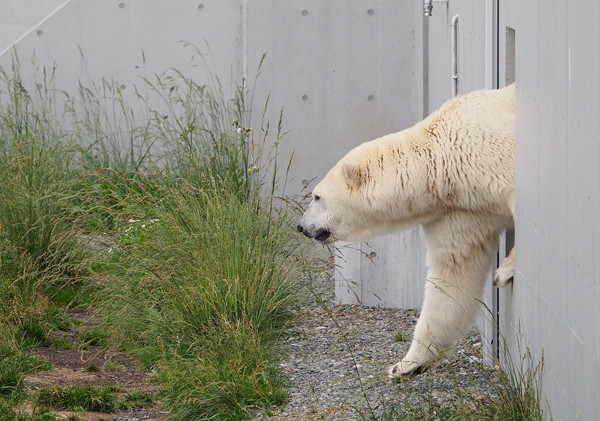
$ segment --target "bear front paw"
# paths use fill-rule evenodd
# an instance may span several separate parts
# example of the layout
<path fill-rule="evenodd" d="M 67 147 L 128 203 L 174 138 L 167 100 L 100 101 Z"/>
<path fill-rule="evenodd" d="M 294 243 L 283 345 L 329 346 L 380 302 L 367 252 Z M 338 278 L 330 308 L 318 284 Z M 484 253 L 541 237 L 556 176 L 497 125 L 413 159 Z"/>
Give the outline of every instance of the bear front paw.
<path fill-rule="evenodd" d="M 508 286 L 513 281 L 514 277 L 515 270 L 514 266 L 511 266 L 502 264 L 496 271 L 494 277 L 494 285 L 500 288 Z"/>
<path fill-rule="evenodd" d="M 387 377 L 394 379 L 394 378 L 409 377 L 424 373 L 428 368 L 428 366 L 422 365 L 416 362 L 412 361 L 405 361 L 403 360 L 394 365 L 389 367 L 386 371 Z"/>

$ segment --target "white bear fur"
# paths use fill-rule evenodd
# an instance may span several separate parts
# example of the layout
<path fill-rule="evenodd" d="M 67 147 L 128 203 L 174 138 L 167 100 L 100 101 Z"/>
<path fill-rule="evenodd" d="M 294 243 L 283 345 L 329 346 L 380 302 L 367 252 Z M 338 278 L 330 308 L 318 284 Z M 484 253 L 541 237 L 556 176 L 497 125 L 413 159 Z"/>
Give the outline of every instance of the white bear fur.
<path fill-rule="evenodd" d="M 428 271 L 423 308 L 415 329 L 411 346 L 404 358 L 386 371 L 390 377 L 399 377 L 423 372 L 448 351 L 473 323 L 497 246 L 498 236 L 503 230 L 514 226 L 515 198 L 514 142 L 515 138 L 514 100 L 515 90 L 513 85 L 502 89 L 476 91 L 450 100 L 437 111 L 411 128 L 364 143 L 352 150 L 336 164 L 313 190 L 313 199 L 298 225 L 298 230 L 325 243 L 337 241 L 360 241 L 419 223 L 423 226 L 426 238 Z M 499 287 L 510 283 L 514 274 L 514 248 L 496 272 L 495 282 Z"/>

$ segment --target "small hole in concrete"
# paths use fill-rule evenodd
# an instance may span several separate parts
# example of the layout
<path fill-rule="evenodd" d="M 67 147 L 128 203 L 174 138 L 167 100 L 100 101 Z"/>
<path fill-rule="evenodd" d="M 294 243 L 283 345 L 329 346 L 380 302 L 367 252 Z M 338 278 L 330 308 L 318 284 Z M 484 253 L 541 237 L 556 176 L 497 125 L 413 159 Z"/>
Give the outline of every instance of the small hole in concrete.
<path fill-rule="evenodd" d="M 375 258 L 377 257 L 377 253 L 376 252 L 372 252 L 369 254 L 370 258 Z"/>

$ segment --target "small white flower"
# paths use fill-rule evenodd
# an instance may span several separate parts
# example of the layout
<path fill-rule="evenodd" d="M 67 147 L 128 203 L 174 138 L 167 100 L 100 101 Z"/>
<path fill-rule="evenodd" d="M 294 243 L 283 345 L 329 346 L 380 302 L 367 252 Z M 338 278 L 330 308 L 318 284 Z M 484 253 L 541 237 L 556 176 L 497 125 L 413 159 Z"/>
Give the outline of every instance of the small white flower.
<path fill-rule="evenodd" d="M 129 221 L 127 222 L 131 223 L 135 223 L 140 222 L 140 220 L 134 219 L 129 219 Z"/>
<path fill-rule="evenodd" d="M 242 127 L 238 127 L 237 132 L 237 133 L 241 135 L 243 132 L 243 131 Z"/>
<path fill-rule="evenodd" d="M 108 254 L 112 254 L 113 250 L 112 248 L 109 248 L 107 252 Z"/>

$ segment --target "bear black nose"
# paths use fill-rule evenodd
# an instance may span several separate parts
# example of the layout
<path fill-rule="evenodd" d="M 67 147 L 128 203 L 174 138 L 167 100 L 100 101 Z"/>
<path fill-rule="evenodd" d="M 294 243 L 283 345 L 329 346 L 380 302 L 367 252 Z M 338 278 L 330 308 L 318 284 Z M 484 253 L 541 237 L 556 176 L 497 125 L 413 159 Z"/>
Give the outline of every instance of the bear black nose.
<path fill-rule="evenodd" d="M 303 232 L 303 228 L 299 223 L 297 226 L 297 230 L 301 233 Z"/>

